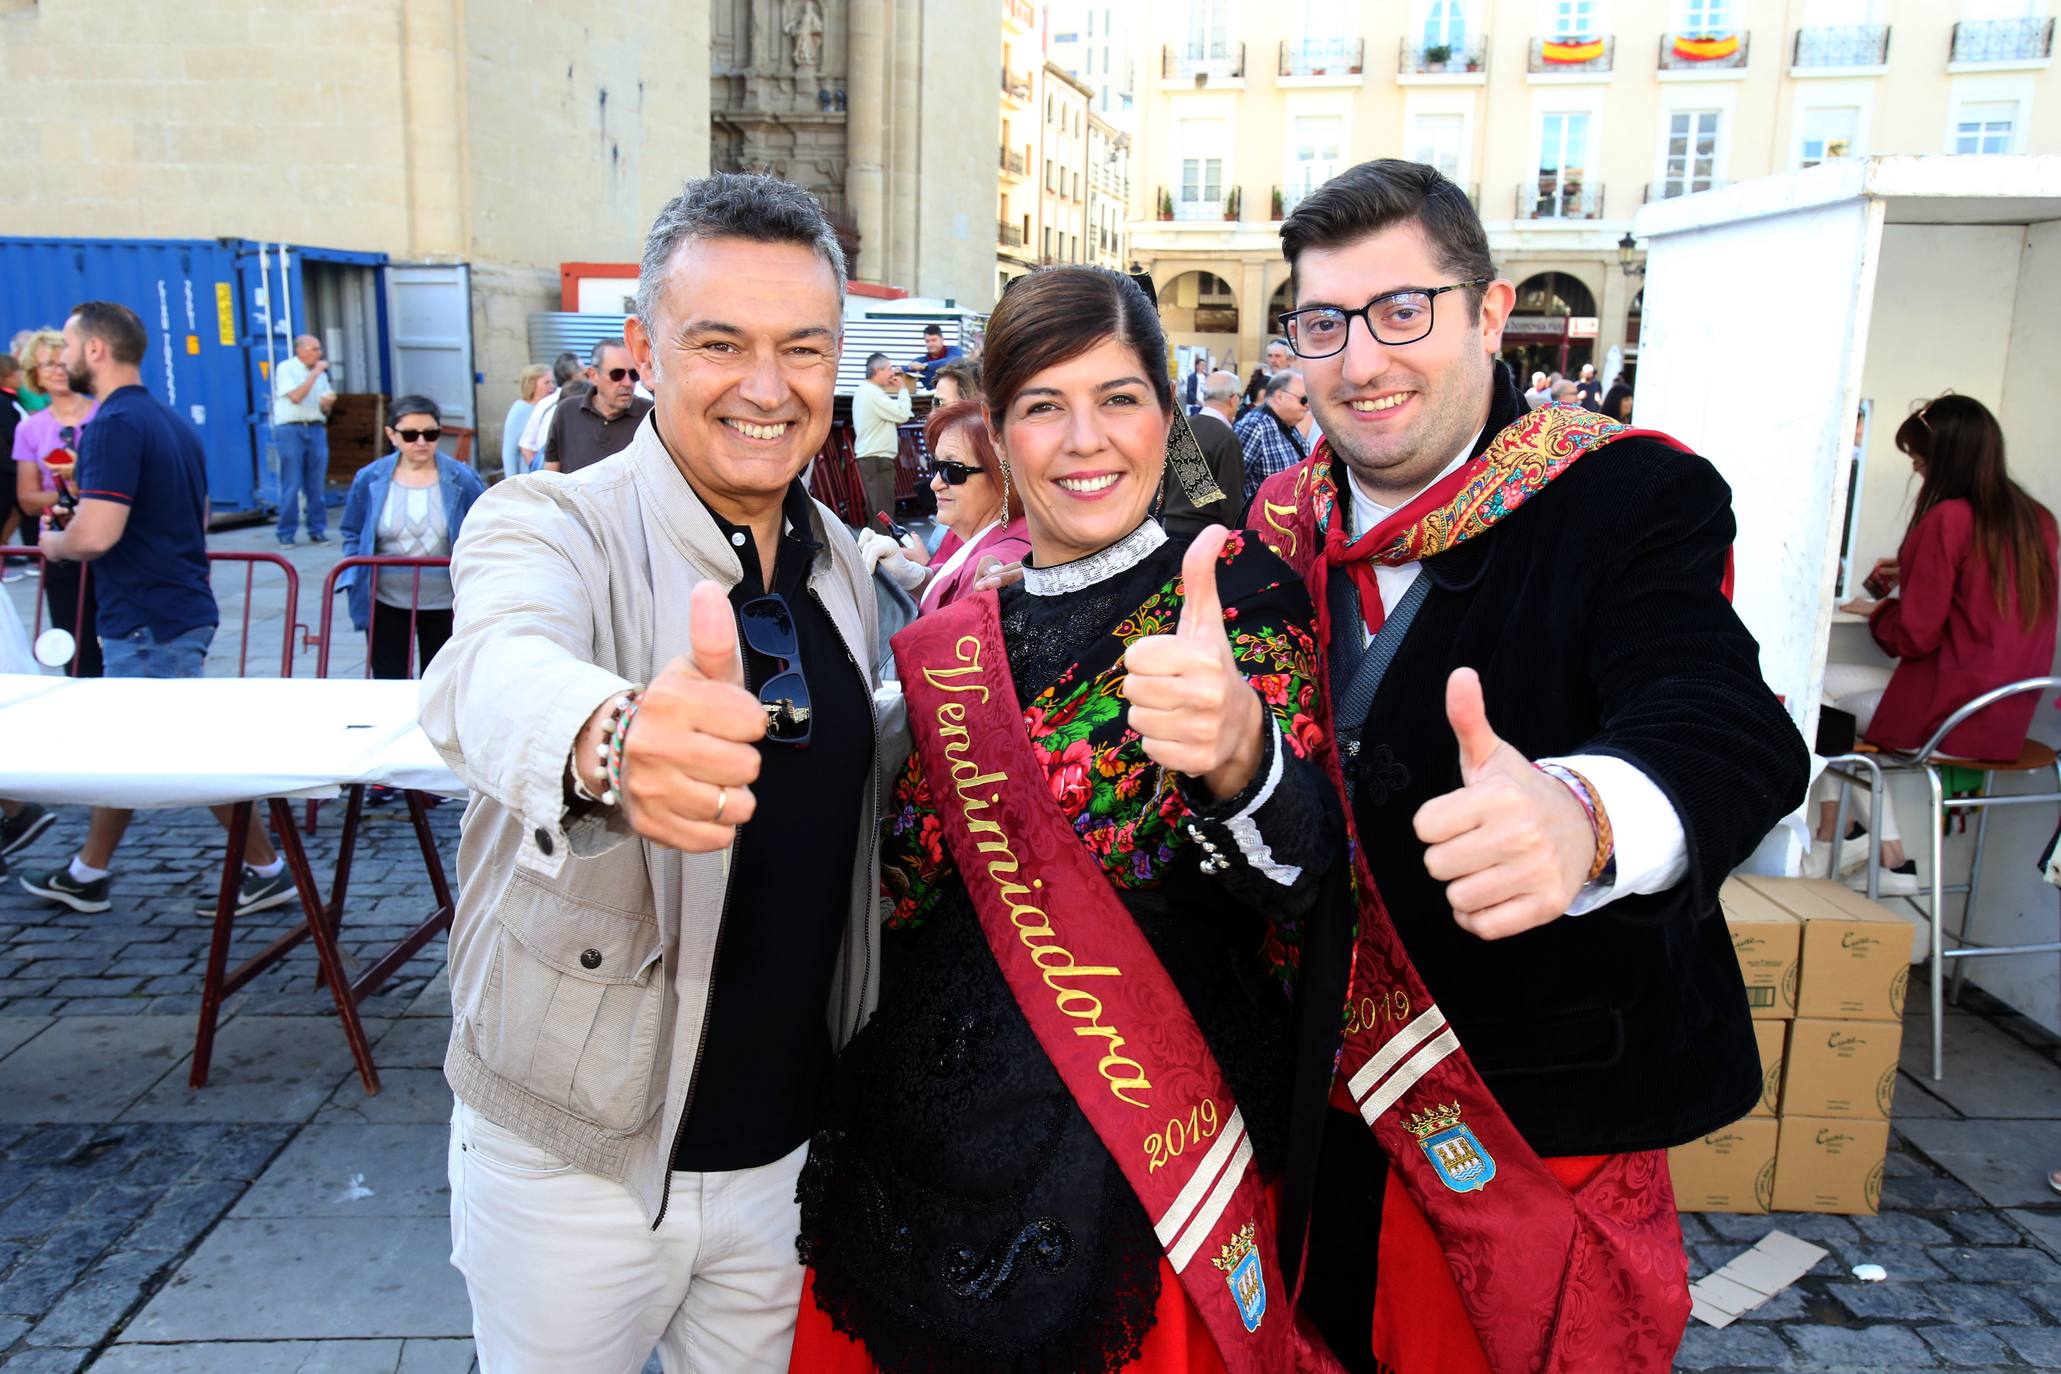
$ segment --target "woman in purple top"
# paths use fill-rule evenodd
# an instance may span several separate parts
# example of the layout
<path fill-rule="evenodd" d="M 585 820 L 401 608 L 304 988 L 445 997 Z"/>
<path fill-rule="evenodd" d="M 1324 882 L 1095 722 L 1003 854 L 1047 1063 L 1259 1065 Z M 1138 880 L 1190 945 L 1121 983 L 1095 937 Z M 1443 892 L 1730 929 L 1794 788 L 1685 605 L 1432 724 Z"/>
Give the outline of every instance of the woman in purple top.
<path fill-rule="evenodd" d="M 79 451 L 81 434 L 99 408 L 96 400 L 73 390 L 56 349 L 33 349 L 35 365 L 34 385 L 50 399 L 47 406 L 23 419 L 16 429 L 12 451 L 16 484 L 16 502 L 28 518 L 39 525 L 44 512 L 60 500 L 59 470 L 68 472 Z M 78 640 L 70 671 L 76 677 L 99 677 L 102 667 L 93 598 L 81 596 L 83 565 L 53 562 L 46 567 L 43 579 L 50 626 L 73 632 Z M 33 527 L 23 534 L 24 543 L 35 543 Z"/>

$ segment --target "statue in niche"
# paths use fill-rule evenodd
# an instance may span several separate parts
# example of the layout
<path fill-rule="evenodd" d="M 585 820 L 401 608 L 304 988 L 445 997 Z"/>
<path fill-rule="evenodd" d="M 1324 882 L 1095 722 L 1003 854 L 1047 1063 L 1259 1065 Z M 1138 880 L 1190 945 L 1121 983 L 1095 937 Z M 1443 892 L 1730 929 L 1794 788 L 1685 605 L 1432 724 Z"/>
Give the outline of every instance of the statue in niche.
<path fill-rule="evenodd" d="M 774 69 L 774 21 L 772 11 L 774 0 L 750 0 L 749 38 L 750 70 L 756 74 L 768 74 Z"/>
<path fill-rule="evenodd" d="M 819 66 L 822 54 L 823 16 L 818 0 L 802 0 L 801 5 L 784 26 L 784 31 L 792 40 L 792 64 L 797 69 L 812 70 Z"/>

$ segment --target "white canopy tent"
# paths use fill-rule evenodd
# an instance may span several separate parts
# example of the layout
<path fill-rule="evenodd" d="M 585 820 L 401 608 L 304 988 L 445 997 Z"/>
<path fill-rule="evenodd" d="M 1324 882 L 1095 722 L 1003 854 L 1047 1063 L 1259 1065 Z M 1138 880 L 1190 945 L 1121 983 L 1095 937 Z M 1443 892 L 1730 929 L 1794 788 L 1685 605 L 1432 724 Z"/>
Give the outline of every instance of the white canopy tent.
<path fill-rule="evenodd" d="M 1736 606 L 1761 645 L 1763 671 L 1810 740 L 1837 606 L 1877 558 L 1895 555 L 1917 485 L 1891 438 L 1915 400 L 1950 388 L 1983 401 L 2000 419 L 2013 475 L 2048 507 L 2061 510 L 2061 461 L 2053 440 L 2055 368 L 2061 361 L 2061 157 L 1929 156 L 1847 160 L 1644 206 L 1634 224 L 1648 251 L 1635 421 L 1672 434 L 1712 460 L 1732 484 L 1738 524 Z M 2047 807 L 1995 811 L 1975 928 L 1984 944 L 2053 940 L 2057 898 L 2032 863 L 2055 825 Z M 2061 991 L 2050 956 L 1971 961 L 1970 977 L 2051 1028 L 2061 1031 Z M 2045 701 L 2032 729 L 2037 737 L 2061 743 L 2061 714 Z M 1839 626 L 1842 657 L 1874 652 L 1864 635 Z M 1920 824 L 1922 791 L 1897 789 L 1900 814 Z M 1967 869 L 1966 839 L 1957 836 L 1947 862 L 1955 877 Z M 1840 566 L 1852 483 L 1855 487 L 1845 576 Z M 1857 418 L 1869 415 L 1857 453 Z"/>

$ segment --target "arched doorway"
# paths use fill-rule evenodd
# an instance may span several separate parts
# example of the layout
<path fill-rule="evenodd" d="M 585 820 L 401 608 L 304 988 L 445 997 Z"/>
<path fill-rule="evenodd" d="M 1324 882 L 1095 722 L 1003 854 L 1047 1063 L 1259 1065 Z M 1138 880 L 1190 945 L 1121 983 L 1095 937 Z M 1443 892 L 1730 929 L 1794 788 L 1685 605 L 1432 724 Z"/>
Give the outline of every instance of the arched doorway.
<path fill-rule="evenodd" d="M 1554 271 L 1532 275 L 1518 285 L 1514 310 L 1505 327 L 1502 355 L 1523 386 L 1528 386 L 1533 372 L 1559 372 L 1572 377 L 1583 364 L 1594 361 L 1596 298 L 1587 285 L 1572 274 Z"/>
<path fill-rule="evenodd" d="M 1294 308 L 1292 292 L 1288 280 L 1283 280 L 1273 293 L 1268 303 L 1265 331 L 1271 337 L 1285 336 L 1285 331 L 1279 322 L 1282 314 Z"/>
<path fill-rule="evenodd" d="M 1170 334 L 1228 335 L 1233 339 L 1238 335 L 1240 314 L 1234 291 L 1229 282 L 1213 273 L 1198 270 L 1179 273 L 1159 288 L 1159 299 L 1163 328 Z"/>

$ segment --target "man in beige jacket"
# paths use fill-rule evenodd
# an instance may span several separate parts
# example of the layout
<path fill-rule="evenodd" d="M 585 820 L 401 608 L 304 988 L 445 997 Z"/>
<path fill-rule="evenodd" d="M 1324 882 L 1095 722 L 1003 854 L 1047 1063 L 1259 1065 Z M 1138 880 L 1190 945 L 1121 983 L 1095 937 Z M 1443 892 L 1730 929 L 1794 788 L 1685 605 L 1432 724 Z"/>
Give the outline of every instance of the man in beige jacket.
<path fill-rule="evenodd" d="M 506 481 L 475 505 L 454 554 L 455 633 L 423 681 L 424 728 L 472 792 L 460 848 L 462 894 L 449 948 L 455 1024 L 445 1070 L 457 1098 L 450 1155 L 453 1261 L 468 1281 L 478 1355 L 486 1374 L 633 1374 L 656 1346 L 668 1372 L 785 1370 L 800 1286 L 794 1187 L 833 1055 L 874 1007 L 878 974 L 876 831 L 883 778 L 907 748 L 876 714 L 881 616 L 849 533 L 797 480 L 830 428 L 842 313 L 844 264 L 833 229 L 805 191 L 767 176 L 719 175 L 689 184 L 651 228 L 627 342 L 657 401 L 626 451 L 572 476 Z M 620 770 L 611 777 L 601 754 L 620 735 Z M 613 723 L 642 683 L 628 729 Z"/>

